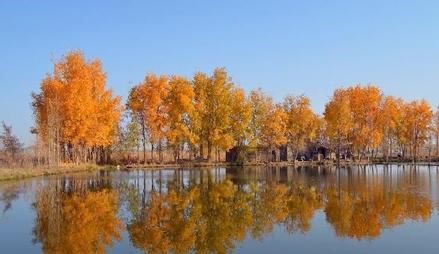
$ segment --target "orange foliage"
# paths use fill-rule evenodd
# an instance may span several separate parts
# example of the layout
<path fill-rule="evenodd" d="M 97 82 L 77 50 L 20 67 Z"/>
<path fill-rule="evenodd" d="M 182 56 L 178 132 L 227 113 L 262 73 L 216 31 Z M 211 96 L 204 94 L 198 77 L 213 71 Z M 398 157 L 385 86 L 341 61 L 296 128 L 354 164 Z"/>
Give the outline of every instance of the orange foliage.
<path fill-rule="evenodd" d="M 113 96 L 111 90 L 105 89 L 106 75 L 102 69 L 102 63 L 98 60 L 86 61 L 82 53 L 78 51 L 73 51 L 65 56 L 61 61 L 54 64 L 54 73 L 43 79 L 41 86 L 41 93 L 33 95 L 33 105 L 36 122 L 36 128 L 39 136 L 43 141 L 51 146 L 56 143 L 55 153 L 59 154 L 61 146 L 66 145 L 70 148 L 82 149 L 103 148 L 110 146 L 113 142 L 121 113 L 120 98 Z"/>

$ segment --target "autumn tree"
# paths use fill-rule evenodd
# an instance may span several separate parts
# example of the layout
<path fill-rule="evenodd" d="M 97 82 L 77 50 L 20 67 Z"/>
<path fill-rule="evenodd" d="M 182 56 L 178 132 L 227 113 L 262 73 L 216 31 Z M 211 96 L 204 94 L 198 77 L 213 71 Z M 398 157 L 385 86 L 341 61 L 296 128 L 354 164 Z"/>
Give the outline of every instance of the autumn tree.
<path fill-rule="evenodd" d="M 252 90 L 249 95 L 249 100 L 251 107 L 251 118 L 249 126 L 250 131 L 249 144 L 252 148 L 261 145 L 261 139 L 263 126 L 264 122 L 267 118 L 272 107 L 273 102 L 271 97 L 266 94 L 260 89 L 256 90 Z"/>
<path fill-rule="evenodd" d="M 404 103 L 405 103 L 402 99 L 391 96 L 384 97 L 381 114 L 381 120 L 383 136 L 383 150 L 384 156 L 387 158 L 392 155 L 394 145 L 397 144 L 401 136 L 403 126 L 403 122 Z"/>
<path fill-rule="evenodd" d="M 169 91 L 169 83 L 167 75 L 158 76 L 151 74 L 146 76 L 143 82 L 131 89 L 128 99 L 127 106 L 133 116 L 134 119 L 138 121 L 142 128 L 142 141 L 144 153 L 144 161 L 146 164 L 146 144 L 148 140 L 151 145 L 151 160 L 154 160 L 154 148 L 157 148 L 159 155 L 159 161 L 162 161 L 162 150 L 169 126 L 165 103 L 165 99 Z"/>
<path fill-rule="evenodd" d="M 293 160 L 295 160 L 299 151 L 305 147 L 306 143 L 313 140 L 317 136 L 317 132 L 319 127 L 319 121 L 317 116 L 311 108 L 310 101 L 308 97 L 302 95 L 297 97 L 293 96 L 288 96 L 284 98 L 283 106 L 287 117 L 286 124 L 286 135 L 288 142 L 288 146 L 293 152 Z"/>
<path fill-rule="evenodd" d="M 230 130 L 231 120 L 230 115 L 232 104 L 232 93 L 234 86 L 227 72 L 224 68 L 216 68 L 211 77 L 203 73 L 196 73 L 193 80 L 193 84 L 195 95 L 195 106 L 198 112 L 198 119 L 195 120 L 198 138 L 200 143 L 200 153 L 203 158 L 204 152 L 204 145 L 207 145 L 207 159 L 211 161 L 213 148 L 226 150 L 232 147 L 233 143 L 233 137 Z"/>
<path fill-rule="evenodd" d="M 350 135 L 353 123 L 350 106 L 349 99 L 346 95 L 346 91 L 342 89 L 337 89 L 328 103 L 326 104 L 324 114 L 324 118 L 326 122 L 326 132 L 329 139 L 332 144 L 335 145 L 337 152 L 337 160 L 340 156 L 340 149 L 344 146 L 350 143 Z"/>
<path fill-rule="evenodd" d="M 267 160 L 272 160 L 269 158 L 270 152 L 274 149 L 276 149 L 276 153 L 275 160 L 279 160 L 278 148 L 282 145 L 284 145 L 287 143 L 286 132 L 287 125 L 286 124 L 287 119 L 287 115 L 281 105 L 276 105 L 270 104 L 267 118 L 263 122 L 263 127 L 261 131 L 261 138 L 262 144 L 266 147 L 267 155 Z"/>
<path fill-rule="evenodd" d="M 196 111 L 194 101 L 195 94 L 190 81 L 183 77 L 177 76 L 171 76 L 169 83 L 169 92 L 165 100 L 165 105 L 169 120 L 169 130 L 167 134 L 167 138 L 169 143 L 174 150 L 174 159 L 176 160 L 180 158 L 180 152 L 186 143 L 189 147 L 193 147 L 198 141 L 195 132 L 196 130 L 194 124 Z"/>
<path fill-rule="evenodd" d="M 250 126 L 252 114 L 252 109 L 251 102 L 247 99 L 243 90 L 239 88 L 235 88 L 232 92 L 232 100 L 231 111 L 229 116 L 231 119 L 230 123 L 232 123 L 230 127 L 232 135 L 234 141 L 234 145 L 237 149 L 238 155 L 238 161 L 243 162 L 246 158 L 246 149 L 249 143 L 251 133 Z"/>
<path fill-rule="evenodd" d="M 80 51 L 72 51 L 54 65 L 53 74 L 47 76 L 43 79 L 39 93 L 34 93 L 32 102 L 38 136 L 46 143 L 51 154 L 55 154 L 57 162 L 62 150 L 65 159 L 78 162 L 105 160 L 108 149 L 115 140 L 117 126 L 121 115 L 120 98 L 112 96 L 112 91 L 106 88 L 106 75 L 102 68 L 102 64 L 100 60 L 87 61 Z"/>
<path fill-rule="evenodd" d="M 431 129 L 433 133 L 435 139 L 436 151 L 436 157 L 438 157 L 439 159 L 439 107 L 437 107 L 432 117 Z"/>
<path fill-rule="evenodd" d="M 430 106 L 427 101 L 423 100 L 418 101 L 413 101 L 407 104 L 405 115 L 406 113 L 406 118 L 403 120 L 406 126 L 405 131 L 405 135 L 408 141 L 410 148 L 412 159 L 415 161 L 419 152 L 420 145 L 424 145 L 428 138 L 428 133 L 432 117 L 432 111 Z"/>
<path fill-rule="evenodd" d="M 261 89 L 257 89 L 250 92 L 248 96 L 248 100 L 250 104 L 251 110 L 249 126 L 248 147 L 256 150 L 260 147 L 264 145 L 262 138 L 262 132 L 264 128 L 264 124 L 269 115 L 271 109 L 273 105 L 273 102 L 271 97 L 264 93 Z M 258 152 L 256 152 L 256 160 L 258 161 L 260 160 Z"/>
<path fill-rule="evenodd" d="M 348 88 L 346 91 L 349 101 L 352 119 L 352 143 L 353 147 L 358 153 L 360 160 L 362 154 L 365 154 L 370 150 L 374 151 L 381 143 L 382 139 L 382 129 L 380 123 L 381 110 L 382 92 L 378 87 L 369 85 L 370 86 L 362 86 L 359 85 Z"/>
<path fill-rule="evenodd" d="M 61 146 L 63 142 L 62 134 L 63 134 L 65 100 L 64 101 L 65 90 L 61 83 L 55 78 L 51 76 L 47 76 L 42 80 L 39 94 L 35 93 L 32 94 L 33 100 L 32 104 L 34 111 L 35 122 L 36 128 L 33 129 L 37 135 L 37 139 L 42 141 L 45 147 L 45 154 L 49 165 L 59 162 L 60 158 Z"/>

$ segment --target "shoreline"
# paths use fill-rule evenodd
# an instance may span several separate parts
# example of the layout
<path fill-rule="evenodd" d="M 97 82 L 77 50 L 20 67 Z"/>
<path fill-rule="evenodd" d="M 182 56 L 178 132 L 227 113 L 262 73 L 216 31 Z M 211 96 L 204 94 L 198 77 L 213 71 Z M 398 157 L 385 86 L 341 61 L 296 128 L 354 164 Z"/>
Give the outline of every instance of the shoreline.
<path fill-rule="evenodd" d="M 115 167 L 108 165 L 103 166 L 91 164 L 85 164 L 83 165 L 62 165 L 55 167 L 38 167 L 32 168 L 34 167 L 22 168 L 18 167 L 12 168 L 0 168 L 0 182 L 18 180 L 43 176 L 58 175 L 73 173 L 88 172 L 92 172 L 103 169 L 111 169 Z"/>
<path fill-rule="evenodd" d="M 72 165 L 61 165 L 56 167 L 26 168 L 0 168 L 0 182 L 19 180 L 23 179 L 43 176 L 58 175 L 73 173 L 88 172 L 94 172 L 100 170 L 115 170 L 119 167 L 119 170 L 128 171 L 142 169 L 149 170 L 171 168 L 176 168 L 180 169 L 189 168 L 200 168 L 198 169 L 213 167 L 217 167 L 221 166 L 226 167 L 259 167 L 263 166 L 274 167 L 282 167 L 293 166 L 297 167 L 302 166 L 336 166 L 338 163 L 328 160 L 326 161 L 306 161 L 284 162 L 272 162 L 266 163 L 262 162 L 256 163 L 248 163 L 244 164 L 220 162 L 190 162 L 177 164 L 173 163 L 167 164 L 137 164 L 117 166 L 113 165 L 98 165 L 94 164 Z M 419 161 L 415 162 L 409 161 L 340 161 L 340 166 L 373 165 L 408 165 L 431 166 L 439 166 L 439 161 Z"/>

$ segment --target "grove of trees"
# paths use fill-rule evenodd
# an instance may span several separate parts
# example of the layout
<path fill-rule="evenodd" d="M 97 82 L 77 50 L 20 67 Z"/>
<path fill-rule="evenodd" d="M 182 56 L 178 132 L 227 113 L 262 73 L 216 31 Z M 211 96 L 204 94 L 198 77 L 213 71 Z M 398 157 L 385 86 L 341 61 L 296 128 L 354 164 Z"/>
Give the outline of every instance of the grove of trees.
<path fill-rule="evenodd" d="M 48 164 L 54 164 L 60 161 L 83 162 L 92 161 L 97 162 L 106 160 L 107 150 L 114 143 L 121 114 L 120 97 L 113 96 L 111 90 L 106 88 L 106 75 L 102 68 L 102 63 L 98 60 L 87 61 L 81 52 L 74 51 L 65 56 L 62 60 L 54 64 L 54 69 L 52 74 L 46 76 L 41 83 L 40 92 L 32 94 L 32 102 L 35 118 L 35 127 L 33 131 L 37 136 L 37 145 L 42 144 L 44 154 L 38 155 Z"/>
<path fill-rule="evenodd" d="M 142 82 L 131 88 L 124 108 L 120 97 L 114 96 L 106 86 L 106 76 L 99 59 L 87 60 L 80 51 L 72 51 L 54 64 L 53 72 L 42 79 L 40 92 L 32 94 L 32 103 L 35 119 L 33 131 L 37 138 L 36 143 L 38 162 L 51 165 L 61 162 L 108 162 L 110 152 L 123 151 L 137 163 L 158 163 L 171 161 L 192 160 L 223 161 L 225 152 L 233 148 L 237 152 L 239 161 L 247 161 L 248 150 L 257 149 L 265 151 L 267 156 L 257 156 L 256 161 L 271 161 L 271 152 L 283 146 L 291 151 L 293 159 L 310 144 L 323 144 L 339 155 L 341 149 L 349 150 L 352 157 L 359 160 L 378 156 L 386 158 L 399 156 L 416 160 L 427 144 L 429 153 L 439 156 L 439 112 L 433 112 L 428 102 L 424 100 L 406 101 L 401 98 L 384 95 L 378 86 L 370 85 L 359 85 L 336 89 L 321 115 L 313 111 L 310 99 L 304 95 L 288 95 L 279 103 L 259 89 L 247 93 L 233 82 L 225 68 L 217 68 L 210 74 L 197 71 L 192 78 L 175 75 L 165 75 L 147 74 Z"/>

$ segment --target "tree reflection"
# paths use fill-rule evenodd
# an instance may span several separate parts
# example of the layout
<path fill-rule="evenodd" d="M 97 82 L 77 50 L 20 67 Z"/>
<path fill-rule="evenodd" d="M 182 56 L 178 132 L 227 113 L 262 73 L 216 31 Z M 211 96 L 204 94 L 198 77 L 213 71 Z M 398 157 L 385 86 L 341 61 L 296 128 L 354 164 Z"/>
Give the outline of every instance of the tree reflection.
<path fill-rule="evenodd" d="M 8 183 L 4 183 L 6 184 L 0 185 L 0 209 L 2 213 L 2 216 L 4 216 L 6 212 L 12 208 L 12 204 L 15 200 L 19 198 L 19 195 L 22 191 L 26 189 L 26 184 Z"/>
<path fill-rule="evenodd" d="M 254 178 L 247 182 L 240 178 L 237 185 L 230 180 L 218 181 L 195 181 L 188 185 L 179 185 L 170 180 L 166 186 L 166 191 L 157 192 L 154 188 L 148 191 L 139 191 L 139 193 L 148 193 L 146 197 L 131 199 L 140 202 L 146 201 L 143 205 L 130 205 L 132 215 L 127 227 L 133 245 L 146 253 L 229 253 L 247 237 L 261 239 L 279 225 L 291 234 L 308 232 L 311 228 L 311 223 L 316 213 L 320 211 L 324 213 L 328 222 L 334 229 L 337 236 L 358 239 L 372 239 L 378 237 L 384 228 L 390 228 L 410 220 L 429 220 L 433 208 L 429 197 L 423 195 L 419 192 L 409 190 L 412 183 L 402 181 L 394 186 L 387 186 L 385 182 L 380 180 L 362 181 L 370 178 L 357 175 L 349 175 L 352 179 L 345 183 L 330 180 L 324 184 L 315 185 L 303 180 L 299 176 L 293 181 L 272 181 L 262 182 Z"/>
<path fill-rule="evenodd" d="M 64 183 L 44 187 L 39 190 L 34 205 L 36 211 L 36 215 L 34 231 L 34 242 L 41 242 L 44 253 L 105 253 L 106 246 L 110 246 L 116 241 L 121 239 L 121 231 L 123 228 L 123 223 L 117 216 L 118 206 L 117 201 L 118 201 L 116 192 L 110 189 L 98 189 L 96 183 L 89 183 L 85 186 L 80 184 L 62 182 Z"/>
<path fill-rule="evenodd" d="M 378 237 L 384 228 L 390 228 L 403 223 L 407 220 L 420 220 L 425 221 L 430 218 L 432 211 L 432 205 L 431 200 L 415 192 L 399 189 L 389 192 L 384 189 L 381 184 L 375 184 L 365 188 L 359 188 L 348 192 L 344 190 L 340 191 L 333 188 L 327 190 L 327 202 L 325 208 L 326 217 L 328 222 L 333 226 L 338 237 L 344 237 L 355 238 L 359 240 L 364 239 L 372 239 Z"/>
<path fill-rule="evenodd" d="M 191 171 L 184 177 L 184 171 L 146 172 L 119 185 L 110 182 L 107 177 L 91 179 L 57 181 L 40 189 L 35 202 L 36 218 L 34 231 L 35 241 L 41 243 L 45 253 L 105 253 L 105 249 L 121 239 L 122 217 L 132 245 L 145 253 L 230 253 L 246 238 L 262 239 L 276 228 L 281 228 L 290 234 L 305 234 L 311 230 L 313 219 L 317 213 L 323 214 L 337 236 L 361 240 L 378 238 L 384 229 L 394 227 L 410 221 L 428 221 L 433 211 L 432 202 L 425 189 L 426 184 L 417 172 L 403 169 L 396 171 L 397 176 L 392 176 L 392 172 L 384 170 L 379 173 L 373 168 L 366 170 L 360 167 L 337 170 L 329 168 L 324 170 L 303 168 L 278 170 L 274 169 L 252 169 L 249 176 L 243 171 L 237 171 L 237 175 L 220 176 L 219 171 Z"/>

